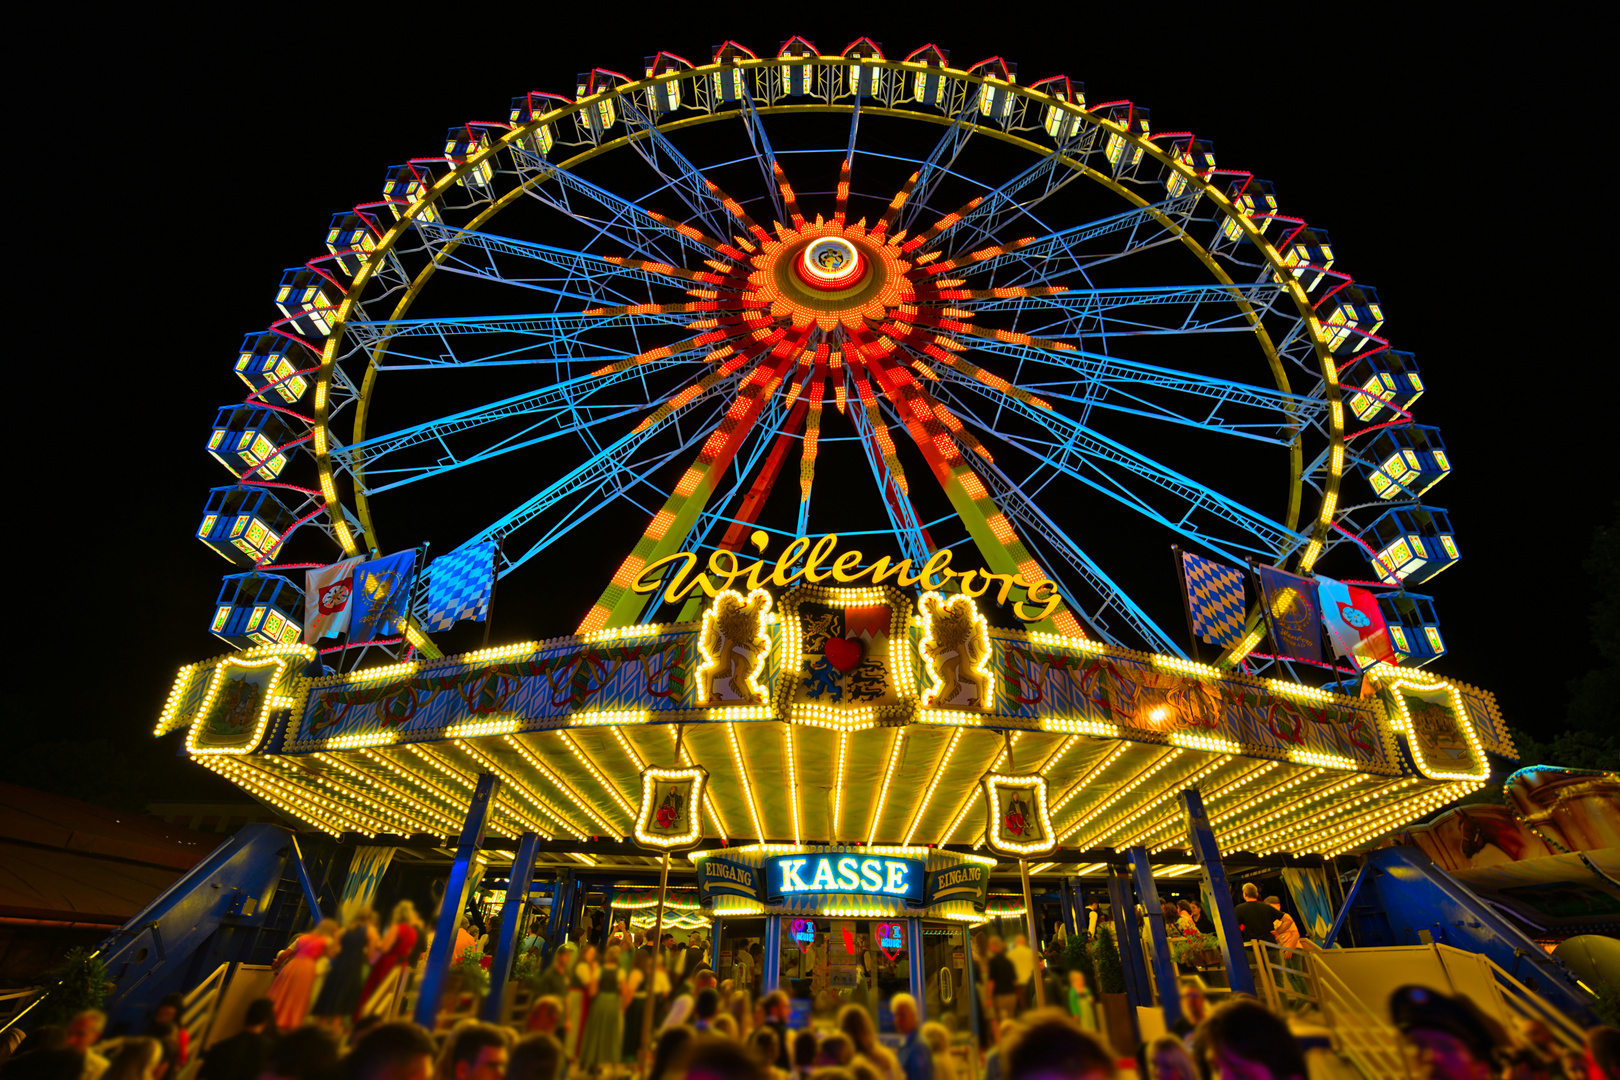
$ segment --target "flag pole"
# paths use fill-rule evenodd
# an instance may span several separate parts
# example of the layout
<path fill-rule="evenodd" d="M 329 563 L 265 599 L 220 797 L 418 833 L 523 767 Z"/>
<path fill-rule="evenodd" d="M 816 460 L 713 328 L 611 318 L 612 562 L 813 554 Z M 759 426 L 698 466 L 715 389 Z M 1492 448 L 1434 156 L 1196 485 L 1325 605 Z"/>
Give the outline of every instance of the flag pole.
<path fill-rule="evenodd" d="M 1025 918 L 1030 940 L 1029 944 L 1034 957 L 1034 975 L 1036 1008 L 1044 1008 L 1046 1004 L 1045 987 L 1045 967 L 1041 950 L 1041 940 L 1038 915 L 1033 902 L 1027 859 L 1021 856 L 1018 860 L 1025 904 Z M 1012 736 L 1010 729 L 1003 729 L 1008 772 L 1016 774 Z M 918 947 L 917 943 L 913 943 L 914 948 Z"/>
<path fill-rule="evenodd" d="M 663 913 L 666 898 L 670 856 L 669 850 L 665 849 L 662 854 L 662 860 L 650 964 L 647 976 L 646 1001 L 642 1017 L 642 1027 L 638 1057 L 643 1071 L 650 1065 L 652 1051 L 652 1024 L 656 1003 L 656 978 L 661 962 L 661 948 Z M 684 724 L 677 724 L 674 754 L 675 768 L 680 768 L 684 730 Z M 700 812 L 700 808 L 692 806 L 688 811 L 695 816 Z M 670 984 L 673 991 L 673 977 Z"/>
<path fill-rule="evenodd" d="M 1190 593 L 1185 571 L 1185 564 L 1180 546 L 1173 543 L 1170 548 L 1180 586 L 1182 602 L 1192 659 L 1196 663 L 1202 663 L 1198 641 L 1192 614 Z"/>
<path fill-rule="evenodd" d="M 498 581 L 498 563 L 503 551 L 504 533 L 498 533 L 496 539 L 496 547 L 492 559 L 491 570 L 490 597 L 485 620 L 485 629 L 483 639 L 483 648 L 487 649 L 489 644 L 495 601 L 495 594 Z"/>
<path fill-rule="evenodd" d="M 410 643 L 406 631 L 413 617 L 414 596 L 427 560 L 427 551 L 430 546 L 431 541 L 424 541 L 417 549 L 418 554 L 415 563 L 411 585 L 407 591 L 403 614 L 399 624 L 399 632 L 406 645 L 406 654 L 414 654 L 415 646 Z"/>
<path fill-rule="evenodd" d="M 1269 598 L 1262 579 L 1258 572 L 1253 556 L 1247 556 L 1247 563 L 1269 634 L 1273 650 L 1274 662 L 1278 667 L 1286 669 L 1292 677 L 1298 680 L 1298 675 L 1284 657 L 1282 645 L 1274 626 Z"/>

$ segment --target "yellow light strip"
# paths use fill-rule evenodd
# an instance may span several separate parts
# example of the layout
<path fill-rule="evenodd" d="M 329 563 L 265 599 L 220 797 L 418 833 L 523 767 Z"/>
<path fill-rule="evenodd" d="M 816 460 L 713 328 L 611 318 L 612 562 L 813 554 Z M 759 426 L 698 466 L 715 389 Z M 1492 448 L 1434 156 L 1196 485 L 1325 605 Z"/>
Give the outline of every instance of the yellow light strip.
<path fill-rule="evenodd" d="M 371 749 L 361 749 L 359 753 L 397 776 L 399 783 L 409 783 L 426 792 L 430 797 L 440 800 L 449 810 L 449 815 L 454 826 L 451 835 L 457 834 L 468 812 L 469 803 L 423 777 L 420 770 L 406 767 L 385 754 Z"/>
<path fill-rule="evenodd" d="M 428 828 L 423 831 L 440 835 L 447 839 L 459 828 L 460 823 L 448 814 L 411 795 L 408 791 L 374 774 L 362 771 L 332 755 L 317 753 L 314 757 L 362 778 L 367 783 L 387 793 L 393 798 L 413 807 L 429 819 L 436 819 L 442 824 L 443 828 Z"/>
<path fill-rule="evenodd" d="M 508 783 L 519 798 L 545 815 L 556 819 L 563 828 L 584 841 L 590 835 L 567 818 L 559 808 L 481 749 L 464 740 L 454 740 L 456 748 L 473 759 L 486 770 L 501 775 Z M 616 840 L 622 840 L 624 835 L 616 830 L 586 805 L 576 792 L 534 755 L 519 747 L 520 755 L 528 765 L 542 775 L 576 805 L 600 830 L 599 835 L 607 835 Z"/>
<path fill-rule="evenodd" d="M 254 769 L 241 763 L 239 759 L 216 757 L 204 757 L 196 760 L 201 764 L 260 799 L 282 811 L 332 836 L 338 836 L 347 831 L 353 831 L 348 824 L 317 817 L 308 803 L 285 799 L 257 781 Z"/>
<path fill-rule="evenodd" d="M 905 736 L 905 728 L 896 728 L 880 793 L 870 822 L 866 844 L 870 845 L 873 841 L 880 822 L 893 774 L 900 758 Z"/>
<path fill-rule="evenodd" d="M 792 723 L 783 724 L 784 738 L 784 756 L 787 767 L 788 783 L 787 797 L 790 805 L 794 840 L 795 845 L 802 843 L 799 810 L 799 796 L 794 757 L 795 753 Z"/>
<path fill-rule="evenodd" d="M 1399 828 L 1417 818 L 1478 789 L 1482 784 L 1475 781 L 1455 781 L 1414 795 L 1368 814 L 1360 815 L 1354 822 L 1304 838 L 1304 842 L 1321 848 L 1324 855 L 1341 854 L 1385 833 Z"/>
<path fill-rule="evenodd" d="M 1079 735 L 1069 735 L 1059 746 L 1042 766 L 1039 771 L 1041 775 L 1046 775 L 1073 746 L 1079 742 Z"/>
<path fill-rule="evenodd" d="M 1072 824 L 1058 838 L 1059 843 L 1064 842 L 1087 824 L 1098 817 L 1107 809 L 1159 771 L 1180 757 L 1185 751 L 1180 748 L 1170 748 L 1135 777 L 1103 802 L 1097 805 L 1086 815 Z"/>
<path fill-rule="evenodd" d="M 249 776 L 262 789 L 273 790 L 284 800 L 290 803 L 302 802 L 311 803 L 340 823 L 344 823 L 347 831 L 356 831 L 372 837 L 376 834 L 365 824 L 369 819 L 346 805 L 315 792 L 302 785 L 291 783 L 266 768 L 270 758 L 255 756 L 249 764 L 244 763 L 245 772 L 240 775 Z"/>
<path fill-rule="evenodd" d="M 839 738 L 833 817 L 829 834 L 834 837 L 842 835 L 841 826 L 842 801 L 844 789 L 844 777 L 849 733 L 841 730 Z"/>
<path fill-rule="evenodd" d="M 1407 777 L 1385 783 L 1356 797 L 1341 800 L 1315 820 L 1286 826 L 1270 839 L 1268 846 L 1275 850 L 1283 846 L 1310 843 L 1339 831 L 1356 829 L 1368 814 L 1377 811 L 1393 797 L 1399 797 L 1402 792 L 1422 782 L 1420 777 Z"/>
<path fill-rule="evenodd" d="M 1076 843 L 1076 847 L 1084 849 L 1093 847 L 1105 838 L 1111 837 L 1137 819 L 1150 812 L 1170 799 L 1179 797 L 1182 791 L 1196 784 L 1233 760 L 1233 755 L 1223 755 L 1186 779 L 1159 794 L 1133 811 L 1128 816 Z M 1118 848 L 1127 848 L 1135 842 L 1136 836 L 1128 840 L 1108 845 Z"/>
<path fill-rule="evenodd" d="M 1055 813 L 1062 809 L 1073 797 L 1081 791 L 1084 785 L 1111 765 L 1133 745 L 1130 741 L 1124 741 L 1116 746 L 1099 762 L 1077 779 L 1053 804 L 1051 812 Z"/>
<path fill-rule="evenodd" d="M 1294 814 L 1361 781 L 1361 777 L 1353 776 L 1338 781 L 1307 795 L 1289 800 L 1288 805 L 1273 810 L 1257 818 L 1251 819 L 1220 834 L 1218 840 L 1222 847 L 1241 842 L 1255 833 L 1268 823 L 1286 815 Z"/>
<path fill-rule="evenodd" d="M 418 744 L 403 744 L 402 749 L 418 757 L 426 764 L 437 769 L 459 786 L 467 790 L 465 815 L 471 813 L 471 800 L 476 793 L 477 779 L 468 776 L 436 749 Z M 507 828 L 518 827 L 518 832 L 533 831 L 550 839 L 552 834 L 524 812 L 502 791 L 491 801 L 490 821 L 502 820 Z M 579 832 L 560 822 L 564 828 L 583 839 Z"/>
<path fill-rule="evenodd" d="M 1279 766 L 1277 761 L 1257 763 L 1243 773 L 1203 796 L 1207 813 L 1220 800 L 1230 795 L 1246 783 Z M 1170 837 L 1167 846 L 1184 836 L 1184 817 L 1177 812 L 1162 818 L 1141 835 L 1137 842 L 1148 845 L 1157 844 L 1160 833 L 1168 828 Z M 1161 850 L 1150 846 L 1150 850 Z"/>
<path fill-rule="evenodd" d="M 702 803 L 710 818 L 720 839 L 724 840 L 728 839 L 728 831 L 717 811 L 711 797 L 708 784 L 704 784 Z M 679 763 L 684 765 L 691 766 L 696 764 L 683 741 L 680 746 Z M 665 729 L 670 735 L 672 742 L 676 742 L 677 736 L 675 728 L 666 724 Z"/>
<path fill-rule="evenodd" d="M 929 806 L 940 781 L 948 768 L 952 757 L 962 736 L 964 728 L 957 728 L 952 732 L 952 736 L 936 769 L 932 780 L 918 808 L 903 842 L 906 846 L 910 844 Z"/>
<path fill-rule="evenodd" d="M 557 733 L 579 761 L 622 810 L 633 820 L 636 814 L 635 808 L 629 803 L 568 731 L 559 728 Z M 506 741 L 512 744 L 515 740 L 515 736 L 507 736 Z"/>
<path fill-rule="evenodd" d="M 429 823 L 429 817 L 424 817 L 423 812 L 430 816 L 440 816 L 414 800 L 401 799 L 392 792 L 387 792 L 417 811 L 415 815 L 405 813 L 357 786 L 356 782 L 367 787 L 387 788 L 377 783 L 375 778 L 328 754 L 315 754 L 297 761 L 310 774 L 324 782 L 336 783 L 331 777 L 324 776 L 311 767 L 311 762 L 326 766 L 330 769 L 347 775 L 343 778 L 342 789 L 374 810 L 373 816 L 379 816 L 385 819 L 392 818 L 412 828 L 413 832 L 444 835 L 443 829 Z M 407 836 L 412 833 L 401 833 Z"/>
<path fill-rule="evenodd" d="M 580 809 L 606 834 L 622 841 L 624 834 L 601 816 L 574 787 L 554 772 L 536 755 L 520 742 L 508 736 L 504 741 L 519 753 L 526 763 L 542 775 Z M 458 747 L 468 745 L 458 742 Z"/>
<path fill-rule="evenodd" d="M 765 839 L 764 832 L 758 814 L 740 744 L 735 732 L 735 724 L 726 724 L 725 729 L 727 734 L 746 803 L 755 829 L 756 838 L 762 841 Z"/>

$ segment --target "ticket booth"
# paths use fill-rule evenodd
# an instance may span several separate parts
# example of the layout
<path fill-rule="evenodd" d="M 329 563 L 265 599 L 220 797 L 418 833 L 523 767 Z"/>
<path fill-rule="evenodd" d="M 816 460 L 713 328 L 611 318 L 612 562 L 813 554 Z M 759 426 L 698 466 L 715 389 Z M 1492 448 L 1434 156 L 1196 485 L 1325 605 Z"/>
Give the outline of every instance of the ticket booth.
<path fill-rule="evenodd" d="M 763 845 L 694 853 L 700 901 L 713 921 L 721 967 L 719 978 L 747 979 L 758 994 L 780 989 L 789 995 L 796 1023 L 829 1028 L 843 1004 L 859 1003 L 871 1011 L 881 1033 L 894 1033 L 890 1002 L 897 993 L 909 993 L 918 1001 L 925 1020 L 955 1015 L 957 1031 L 973 1031 L 978 1022 L 968 988 L 973 982 L 970 929 L 983 922 L 992 858 L 925 848 Z"/>

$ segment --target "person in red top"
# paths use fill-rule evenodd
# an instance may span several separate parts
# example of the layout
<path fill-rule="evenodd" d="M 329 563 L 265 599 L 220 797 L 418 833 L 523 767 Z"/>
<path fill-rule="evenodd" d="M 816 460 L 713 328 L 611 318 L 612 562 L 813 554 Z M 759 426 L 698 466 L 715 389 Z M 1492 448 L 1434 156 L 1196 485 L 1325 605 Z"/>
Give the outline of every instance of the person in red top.
<path fill-rule="evenodd" d="M 420 932 L 414 905 L 408 900 L 401 900 L 394 908 L 390 925 L 378 944 L 379 955 L 365 983 L 354 1018 L 359 1019 L 373 995 L 392 971 L 404 965 L 416 945 Z"/>

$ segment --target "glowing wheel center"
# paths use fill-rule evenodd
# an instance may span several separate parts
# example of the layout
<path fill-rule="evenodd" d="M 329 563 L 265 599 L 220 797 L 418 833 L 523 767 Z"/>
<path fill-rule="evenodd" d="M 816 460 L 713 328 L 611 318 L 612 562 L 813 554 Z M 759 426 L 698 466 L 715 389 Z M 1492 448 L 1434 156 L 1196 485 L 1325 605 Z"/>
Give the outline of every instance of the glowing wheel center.
<path fill-rule="evenodd" d="M 805 248 L 797 264 L 800 279 L 813 288 L 826 291 L 843 290 L 856 283 L 865 273 L 866 266 L 856 245 L 841 237 L 823 237 Z"/>

